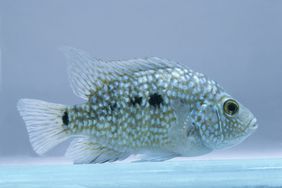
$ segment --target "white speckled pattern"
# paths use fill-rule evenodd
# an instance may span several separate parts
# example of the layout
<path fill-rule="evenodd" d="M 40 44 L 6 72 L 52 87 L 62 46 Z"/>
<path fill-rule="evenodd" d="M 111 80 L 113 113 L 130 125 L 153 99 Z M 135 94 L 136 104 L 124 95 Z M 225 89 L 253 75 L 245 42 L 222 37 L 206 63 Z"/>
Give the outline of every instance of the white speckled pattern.
<path fill-rule="evenodd" d="M 244 137 L 248 134 L 247 127 L 243 124 L 241 129 L 235 129 L 236 125 L 241 125 L 236 122 L 227 118 L 221 113 L 223 123 L 220 124 L 217 114 L 221 111 L 216 107 L 223 101 L 231 97 L 215 82 L 206 78 L 203 74 L 195 72 L 186 67 L 173 62 L 158 58 L 149 58 L 147 59 L 138 59 L 120 62 L 105 62 L 103 67 L 112 66 L 114 71 L 99 70 L 107 75 L 101 75 L 97 84 L 90 83 L 92 90 L 87 93 L 87 103 L 69 108 L 70 114 L 70 128 L 74 134 L 86 134 L 98 143 L 106 147 L 120 151 L 138 152 L 140 150 L 153 150 L 157 149 L 168 150 L 172 152 L 178 152 L 185 155 L 196 155 L 197 153 L 208 152 L 215 148 L 219 148 L 226 144 L 225 138 L 230 139 Z M 162 99 L 161 103 L 156 106 L 150 104 L 150 97 L 155 94 L 159 95 Z M 176 145 L 181 143 L 191 151 L 183 150 L 179 152 Z M 231 134 L 223 134 L 227 129 L 229 123 L 233 124 L 230 127 Z M 187 136 L 196 141 L 200 143 L 187 143 Z M 140 103 L 134 105 L 132 102 L 136 97 L 140 99 Z M 115 63 L 119 64 L 122 68 L 115 69 Z M 111 75 L 109 80 L 107 74 Z M 185 110 L 179 111 L 182 107 Z M 126 70 L 127 65 L 130 69 Z"/>
<path fill-rule="evenodd" d="M 192 156 L 204 154 L 216 149 L 233 146 L 241 142 L 256 129 L 256 120 L 253 114 L 245 107 L 225 92 L 217 83 L 201 74 L 174 62 L 155 57 L 143 59 L 134 59 L 126 61 L 113 61 L 107 62 L 95 59 L 84 52 L 73 48 L 65 49 L 69 64 L 69 76 L 74 93 L 87 101 L 82 104 L 66 107 L 40 102 L 44 105 L 44 112 L 32 100 L 22 101 L 23 105 L 19 105 L 19 109 L 28 126 L 32 126 L 30 133 L 35 137 L 30 139 L 37 153 L 43 153 L 65 139 L 61 133 L 69 137 L 76 137 L 68 149 L 67 153 L 75 162 L 80 163 L 115 161 L 126 157 L 131 154 L 145 154 L 146 158 L 150 160 L 165 160 L 177 156 Z M 57 138 L 52 131 L 46 133 L 39 127 L 41 123 L 47 124 L 44 117 L 47 113 L 50 118 L 49 122 L 56 122 L 55 130 L 60 134 L 59 140 L 51 144 L 36 135 L 43 131 L 46 136 Z M 42 117 L 38 122 L 37 111 Z M 55 111 L 48 111 L 54 105 Z"/>

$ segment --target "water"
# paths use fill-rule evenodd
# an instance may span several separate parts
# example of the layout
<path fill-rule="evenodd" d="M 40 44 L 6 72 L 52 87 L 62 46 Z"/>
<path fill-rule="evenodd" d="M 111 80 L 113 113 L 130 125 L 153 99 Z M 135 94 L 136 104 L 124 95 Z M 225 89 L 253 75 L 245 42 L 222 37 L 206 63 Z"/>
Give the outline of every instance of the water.
<path fill-rule="evenodd" d="M 68 164 L 54 165 L 0 165 L 0 188 L 14 188 L 18 187 L 23 188 L 56 188 L 109 188 L 113 187 L 128 188 L 143 188 L 158 187 L 162 188 L 171 187 L 175 188 L 186 187 L 213 187 L 218 188 L 235 187 L 248 187 L 246 188 L 257 187 L 261 188 L 268 187 L 282 187 L 282 159 L 263 159 L 258 160 L 200 160 L 178 161 L 135 163 L 112 163 L 89 165 L 72 165 Z"/>

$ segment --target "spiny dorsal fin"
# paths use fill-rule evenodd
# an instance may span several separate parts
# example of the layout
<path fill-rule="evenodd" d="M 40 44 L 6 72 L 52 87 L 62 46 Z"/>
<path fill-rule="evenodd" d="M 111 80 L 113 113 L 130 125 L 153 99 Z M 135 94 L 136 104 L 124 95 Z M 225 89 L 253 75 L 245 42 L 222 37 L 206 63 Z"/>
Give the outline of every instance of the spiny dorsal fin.
<path fill-rule="evenodd" d="M 134 59 L 123 61 L 105 61 L 93 58 L 87 53 L 81 50 L 70 47 L 62 47 L 61 49 L 64 53 L 67 58 L 69 65 L 68 71 L 72 89 L 76 95 L 82 98 L 87 99 L 90 94 L 95 91 L 97 86 L 101 86 L 103 84 L 102 81 L 111 80 L 121 75 L 134 73 L 132 72 L 144 71 L 152 69 L 156 69 L 174 67 L 180 67 L 182 66 L 172 61 L 170 61 L 156 57 L 152 57 L 143 59 Z"/>
<path fill-rule="evenodd" d="M 75 164 L 100 163 L 111 162 L 113 162 L 118 160 L 122 160 L 130 156 L 126 153 L 120 153 L 102 146 L 100 146 L 87 137 L 80 137 L 82 138 L 77 138 L 73 140 L 67 150 L 66 154 L 65 154 L 68 158 L 72 159 Z"/>

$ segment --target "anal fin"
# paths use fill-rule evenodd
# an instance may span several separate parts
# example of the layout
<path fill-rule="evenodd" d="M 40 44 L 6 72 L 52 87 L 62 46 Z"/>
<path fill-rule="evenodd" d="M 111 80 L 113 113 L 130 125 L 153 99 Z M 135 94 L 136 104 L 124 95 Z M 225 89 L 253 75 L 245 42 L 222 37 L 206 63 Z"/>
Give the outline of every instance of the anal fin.
<path fill-rule="evenodd" d="M 99 145 L 94 142 L 90 138 L 86 137 L 80 137 L 82 138 L 77 138 L 72 141 L 65 155 L 66 157 L 72 159 L 74 163 L 75 164 L 79 164 L 98 163 L 113 162 L 115 161 L 122 160 L 128 157 L 129 155 L 125 153 L 118 152 L 108 148 Z"/>

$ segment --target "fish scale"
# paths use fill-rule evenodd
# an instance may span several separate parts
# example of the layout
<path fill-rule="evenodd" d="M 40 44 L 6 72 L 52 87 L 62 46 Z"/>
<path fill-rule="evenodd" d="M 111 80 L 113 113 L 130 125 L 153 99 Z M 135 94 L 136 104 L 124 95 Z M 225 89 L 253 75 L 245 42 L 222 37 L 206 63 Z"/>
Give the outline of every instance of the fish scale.
<path fill-rule="evenodd" d="M 118 146 L 116 147 L 125 147 L 122 141 L 126 142 L 127 147 L 132 147 L 129 149 L 136 149 L 133 147 L 154 147 L 168 144 L 169 140 L 167 131 L 170 125 L 174 124 L 176 120 L 173 109 L 170 106 L 168 102 L 157 108 L 148 105 L 149 95 L 141 90 L 140 89 L 142 85 L 147 85 L 149 91 L 154 86 L 160 90 L 152 90 L 152 93 L 164 93 L 168 90 L 173 89 L 178 86 L 170 84 L 172 79 L 169 75 L 165 80 L 164 75 L 161 80 L 154 79 L 164 74 L 163 71 L 149 71 L 152 73 L 141 74 L 135 73 L 134 76 L 123 78 L 117 81 L 112 81 L 112 83 L 108 83 L 108 88 L 116 88 L 110 90 L 103 87 L 90 95 L 88 104 L 91 109 L 97 109 L 94 111 L 90 111 L 90 114 L 96 114 L 89 117 L 89 112 L 85 107 L 85 104 L 68 109 L 75 112 L 70 117 L 71 121 L 69 126 L 80 127 L 79 129 L 74 128 L 74 134 L 80 134 L 85 127 L 85 123 L 89 118 L 91 124 L 87 123 L 87 128 L 91 128 L 92 130 L 89 135 L 98 140 L 103 140 L 101 144 L 105 146 L 105 138 L 110 137 Z M 129 104 L 129 98 L 135 96 L 130 93 L 138 94 L 143 97 L 144 103 L 137 107 Z M 109 110 L 109 101 L 106 99 L 110 99 L 116 103 L 121 108 L 113 110 Z M 175 72 L 175 77 L 181 73 L 183 77 L 185 71 L 169 69 L 164 72 Z M 104 126 L 105 124 L 117 127 L 112 131 L 109 126 Z M 80 119 L 87 119 L 78 124 L 75 123 L 77 119 L 81 122 Z M 165 93 L 163 97 L 174 99 L 174 96 L 166 96 Z M 91 95 L 96 97 L 95 103 L 91 99 Z M 166 82 L 167 87 L 161 87 L 163 82 Z M 96 94 L 101 90 L 103 97 Z M 180 89 L 177 92 L 182 93 L 185 91 Z M 94 117 L 95 122 L 91 121 Z M 128 93 L 128 97 L 124 95 Z M 165 104 L 166 108 L 162 108 Z M 139 116 L 135 114 L 143 114 Z M 100 120 L 102 116 L 104 120 Z M 115 112 L 118 110 L 119 114 Z M 110 112 L 108 113 L 101 113 L 103 112 Z"/>

